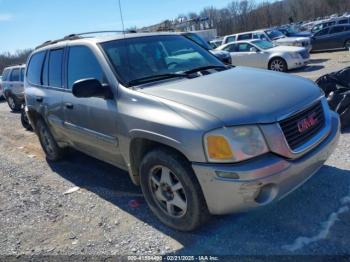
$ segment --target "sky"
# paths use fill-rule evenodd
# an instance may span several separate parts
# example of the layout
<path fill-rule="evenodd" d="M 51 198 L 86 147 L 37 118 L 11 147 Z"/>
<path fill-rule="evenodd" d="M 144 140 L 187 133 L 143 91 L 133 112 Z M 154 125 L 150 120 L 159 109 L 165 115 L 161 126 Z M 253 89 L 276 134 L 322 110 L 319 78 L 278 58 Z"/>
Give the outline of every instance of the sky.
<path fill-rule="evenodd" d="M 100 30 L 121 30 L 122 26 L 119 11 L 118 0 L 0 0 L 0 53 L 7 52 L 13 52 L 21 49 L 32 48 L 48 40 L 57 39 L 69 34 L 76 33 Z M 200 12 L 204 7 L 213 6 L 219 8 L 225 7 L 232 0 L 121 0 L 121 7 L 122 5 L 125 28 L 135 27 L 141 27 L 158 23 L 164 20 L 176 18 L 180 14 L 187 14 L 190 12 Z"/>

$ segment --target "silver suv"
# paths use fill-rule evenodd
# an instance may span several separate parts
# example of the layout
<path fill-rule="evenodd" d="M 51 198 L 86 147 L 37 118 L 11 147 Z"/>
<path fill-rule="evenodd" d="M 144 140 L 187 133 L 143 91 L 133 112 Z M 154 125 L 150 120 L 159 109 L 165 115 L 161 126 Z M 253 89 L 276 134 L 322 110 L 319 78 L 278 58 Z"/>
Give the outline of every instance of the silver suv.
<path fill-rule="evenodd" d="M 3 94 L 8 103 L 8 104 L 12 111 L 18 111 L 22 108 L 21 107 L 24 102 L 24 85 L 23 83 L 24 79 L 25 65 L 16 65 L 18 66 L 13 66 L 5 68 L 3 72 L 2 81 Z"/>
<path fill-rule="evenodd" d="M 178 34 L 131 34 L 98 38 L 79 35 L 71 35 L 59 41 L 49 42 L 35 50 L 29 58 L 25 82 L 26 110 L 32 125 L 35 129 L 48 160 L 55 161 L 63 158 L 66 148 L 71 147 L 128 171 L 133 182 L 141 187 L 149 207 L 162 222 L 175 229 L 186 231 L 192 230 L 205 222 L 211 215 L 224 214 L 261 207 L 281 199 L 309 179 L 323 164 L 337 145 L 339 134 L 339 124 L 338 115 L 330 110 L 323 94 L 313 82 L 299 77 L 250 68 L 228 67 L 191 40 L 179 35 Z"/>

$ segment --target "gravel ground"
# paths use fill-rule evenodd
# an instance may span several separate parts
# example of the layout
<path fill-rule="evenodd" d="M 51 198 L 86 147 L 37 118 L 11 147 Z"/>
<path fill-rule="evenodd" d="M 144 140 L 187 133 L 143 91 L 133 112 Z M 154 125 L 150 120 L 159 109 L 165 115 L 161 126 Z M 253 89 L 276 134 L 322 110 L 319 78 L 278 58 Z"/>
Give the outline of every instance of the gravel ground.
<path fill-rule="evenodd" d="M 20 124 L 20 115 L 9 112 L 7 104 L 3 100 L 0 104 L 0 255 L 49 255 L 53 254 L 74 255 L 159 254 L 267 255 L 272 254 L 308 254 L 319 255 L 350 254 L 350 131 L 343 132 L 338 148 L 326 164 L 313 178 L 292 194 L 278 203 L 249 213 L 218 217 L 214 217 L 208 225 L 194 233 L 181 233 L 169 229 L 157 221 L 146 206 L 139 188 L 134 186 L 125 172 L 77 152 L 72 152 L 66 161 L 54 164 L 46 161 L 36 137 L 33 133 L 25 131 Z M 348 52 L 325 53 L 343 60 L 350 59 Z M 80 190 L 67 194 L 63 194 L 68 190 L 78 186 Z M 319 60 L 323 54 L 312 55 L 314 60 Z M 330 61 L 322 61 L 325 66 L 329 66 Z M 316 71 L 311 71 L 311 78 L 316 75 Z M 320 67 L 318 75 L 326 69 Z M 305 73 L 293 72 L 304 76 Z"/>

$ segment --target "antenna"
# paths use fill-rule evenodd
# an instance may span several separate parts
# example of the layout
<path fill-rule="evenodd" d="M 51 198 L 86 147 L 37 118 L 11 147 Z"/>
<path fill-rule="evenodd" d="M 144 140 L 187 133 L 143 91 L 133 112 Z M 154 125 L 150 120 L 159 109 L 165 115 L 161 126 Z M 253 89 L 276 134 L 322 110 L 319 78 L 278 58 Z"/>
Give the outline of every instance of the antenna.
<path fill-rule="evenodd" d="M 121 0 L 118 0 L 119 6 L 120 15 L 122 24 L 122 29 L 124 33 L 124 37 L 125 35 L 124 21 L 123 16 L 121 4 Z"/>

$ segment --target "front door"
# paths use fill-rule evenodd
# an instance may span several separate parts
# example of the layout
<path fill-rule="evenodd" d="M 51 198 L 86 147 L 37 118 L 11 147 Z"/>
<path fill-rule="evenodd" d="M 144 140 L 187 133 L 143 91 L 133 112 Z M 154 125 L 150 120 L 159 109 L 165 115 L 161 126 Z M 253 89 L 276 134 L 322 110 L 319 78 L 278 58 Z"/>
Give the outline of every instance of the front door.
<path fill-rule="evenodd" d="M 63 94 L 64 126 L 67 137 L 70 141 L 77 149 L 102 160 L 118 165 L 124 165 L 119 150 L 119 143 L 117 135 L 117 104 L 115 99 L 91 98 L 77 98 L 72 93 L 72 88 L 75 81 L 90 78 L 98 79 L 103 84 L 108 84 L 104 73 L 94 53 L 86 46 L 74 46 L 69 48 L 67 67 L 67 87 L 69 91 Z"/>

